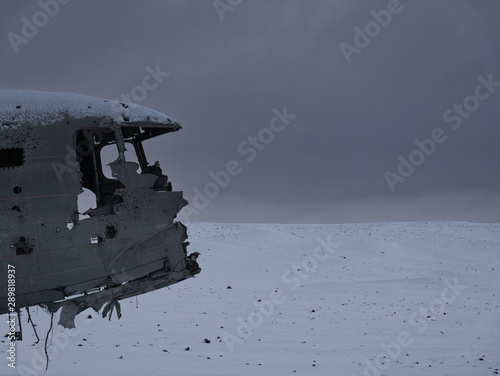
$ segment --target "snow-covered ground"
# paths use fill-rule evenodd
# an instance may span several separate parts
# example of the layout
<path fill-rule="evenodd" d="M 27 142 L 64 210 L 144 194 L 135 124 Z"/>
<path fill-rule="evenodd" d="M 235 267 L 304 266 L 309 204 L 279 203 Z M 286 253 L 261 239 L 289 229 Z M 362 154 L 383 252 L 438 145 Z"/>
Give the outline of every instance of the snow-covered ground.
<path fill-rule="evenodd" d="M 202 271 L 198 276 L 162 290 L 122 302 L 122 318 L 103 319 L 92 310 L 85 311 L 76 319 L 77 329 L 68 331 L 57 325 L 52 335 L 51 360 L 46 375 L 226 375 L 230 376 L 245 375 L 482 375 L 498 374 L 500 366 L 500 224 L 482 224 L 447 222 L 327 225 L 218 224 L 200 223 L 188 224 L 190 252 L 199 251 Z M 0 374 L 24 374 L 41 375 L 45 370 L 43 343 L 51 317 L 41 309 L 33 308 L 32 316 L 42 341 L 34 346 L 35 337 L 23 311 L 24 341 L 16 343 L 17 373 L 7 367 L 7 339 L 3 337 L 0 346 Z"/>

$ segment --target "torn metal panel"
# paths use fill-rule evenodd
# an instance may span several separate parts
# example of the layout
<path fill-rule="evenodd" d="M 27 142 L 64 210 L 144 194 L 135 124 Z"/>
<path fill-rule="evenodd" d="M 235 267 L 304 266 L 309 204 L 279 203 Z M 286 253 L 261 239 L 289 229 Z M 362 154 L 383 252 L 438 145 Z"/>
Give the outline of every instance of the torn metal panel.
<path fill-rule="evenodd" d="M 187 203 L 181 192 L 172 190 L 172 185 L 158 163 L 149 163 L 142 141 L 181 129 L 180 125 L 168 116 L 140 106 L 128 106 L 112 101 L 69 94 L 0 90 L 0 239 L 0 270 L 7 270 L 7 264 L 16 266 L 16 310 L 26 306 L 43 304 L 52 312 L 63 306 L 62 324 L 70 326 L 76 314 L 89 307 L 99 310 L 107 303 L 108 311 L 119 308 L 117 301 L 176 283 L 199 273 L 200 269 L 196 262 L 197 252 L 188 256 L 186 227 L 175 220 L 177 214 Z M 84 188 L 95 194 L 95 206 L 79 212 L 77 200 Z M 0 314 L 7 313 L 7 278 L 3 271 L 0 275 Z M 116 160 L 104 164 L 103 152 L 105 148 L 116 151 Z M 108 165 L 111 169 L 111 177 L 104 173 Z"/>

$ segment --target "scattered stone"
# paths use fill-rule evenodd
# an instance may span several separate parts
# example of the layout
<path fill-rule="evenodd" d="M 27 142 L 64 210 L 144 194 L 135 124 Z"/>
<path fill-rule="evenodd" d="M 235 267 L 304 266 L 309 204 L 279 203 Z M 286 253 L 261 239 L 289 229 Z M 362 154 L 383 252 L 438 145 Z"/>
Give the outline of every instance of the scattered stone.
<path fill-rule="evenodd" d="M 204 340 L 205 343 L 209 343 L 212 341 L 206 338 Z"/>
<path fill-rule="evenodd" d="M 190 349 L 190 347 L 186 347 L 185 350 L 185 351 L 189 351 Z"/>

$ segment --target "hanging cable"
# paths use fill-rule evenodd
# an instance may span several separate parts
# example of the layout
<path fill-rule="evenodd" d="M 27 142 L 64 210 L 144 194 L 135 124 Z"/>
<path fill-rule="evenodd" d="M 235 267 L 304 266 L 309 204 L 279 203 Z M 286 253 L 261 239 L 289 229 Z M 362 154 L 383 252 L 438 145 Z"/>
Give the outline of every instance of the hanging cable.
<path fill-rule="evenodd" d="M 35 343 L 36 344 L 38 344 L 40 340 L 40 339 L 37 333 L 35 325 L 32 319 L 30 314 L 29 307 L 26 307 L 26 308 L 28 315 L 28 323 L 31 323 L 32 325 L 32 327 L 36 336 L 37 340 Z"/>
<path fill-rule="evenodd" d="M 49 336 L 51 331 L 53 327 L 53 320 L 54 314 L 52 311 L 51 316 L 51 321 L 49 329 L 46 336 L 45 342 L 45 346 L 46 364 L 46 372 L 48 369 L 49 361 L 49 357 L 47 349 L 47 345 Z"/>

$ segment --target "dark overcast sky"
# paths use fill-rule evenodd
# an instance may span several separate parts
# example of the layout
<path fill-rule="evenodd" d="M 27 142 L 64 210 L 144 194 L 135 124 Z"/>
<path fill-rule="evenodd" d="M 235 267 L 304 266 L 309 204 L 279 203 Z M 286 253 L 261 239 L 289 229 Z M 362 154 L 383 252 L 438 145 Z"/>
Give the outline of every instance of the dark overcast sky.
<path fill-rule="evenodd" d="M 189 221 L 322 223 L 423 220 L 500 222 L 500 21 L 500 2 L 494 0 L 392 1 L 220 0 L 218 13 L 212 0 L 187 1 L 75 0 L 44 11 L 38 1 L 1 1 L 0 6 L 0 84 L 1 88 L 70 92 L 113 99 L 139 92 L 148 67 L 170 74 L 137 102 L 174 117 L 183 127 L 182 131 L 147 142 L 149 161 L 159 160 L 177 190 L 181 190 L 199 213 L 182 218 Z M 225 170 L 230 160 L 240 167 L 213 199 L 194 198 L 196 190 L 214 195 L 214 182 L 209 173 Z M 287 125 L 270 120 L 285 108 L 290 117 Z M 427 155 L 414 142 L 433 137 L 442 142 L 425 143 Z M 398 173 L 401 159 L 417 165 Z M 35 31 L 24 25 L 26 21 L 40 24 Z M 23 38 L 25 43 L 15 45 L 13 34 Z M 251 145 L 248 137 L 257 137 L 257 144 Z"/>

